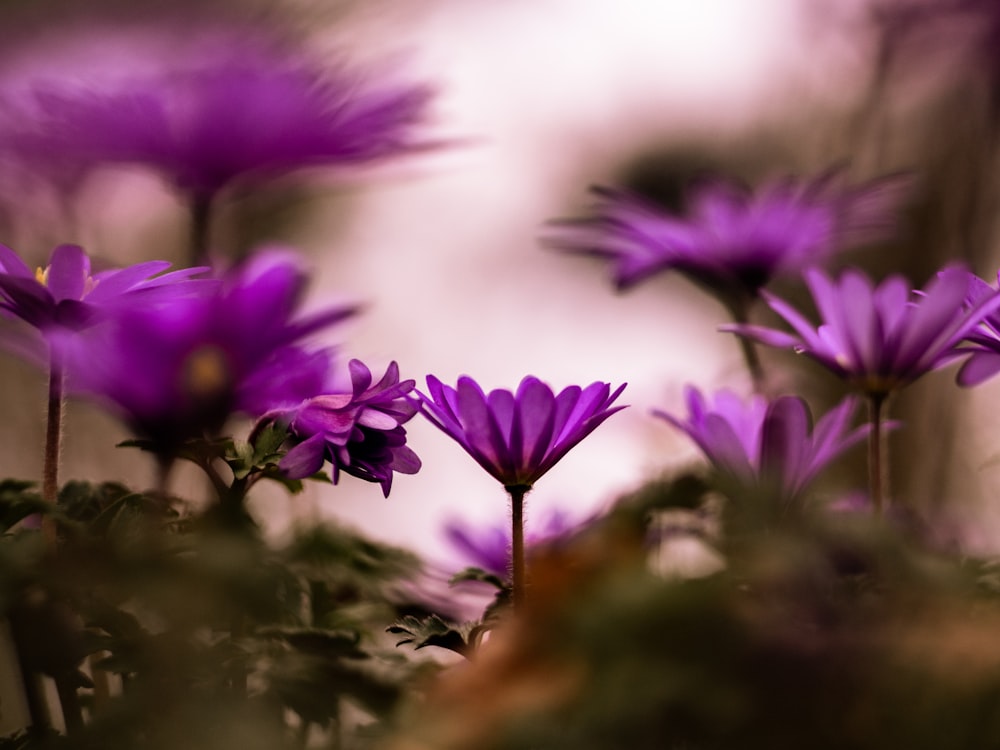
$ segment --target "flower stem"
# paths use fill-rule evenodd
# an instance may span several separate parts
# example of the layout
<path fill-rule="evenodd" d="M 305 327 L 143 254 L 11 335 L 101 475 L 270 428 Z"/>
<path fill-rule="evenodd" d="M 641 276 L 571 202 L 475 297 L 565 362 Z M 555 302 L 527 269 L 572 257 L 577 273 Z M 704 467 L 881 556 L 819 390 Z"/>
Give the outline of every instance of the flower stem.
<path fill-rule="evenodd" d="M 882 426 L 887 395 L 879 393 L 871 393 L 868 397 L 870 431 L 868 438 L 869 493 L 872 501 L 876 516 L 881 517 L 884 512 L 888 496 L 888 475 Z"/>
<path fill-rule="evenodd" d="M 512 544 L 511 563 L 512 585 L 512 599 L 514 611 L 518 613 L 523 607 L 526 596 L 525 588 L 526 572 L 524 546 L 523 515 L 524 497 L 529 488 L 522 485 L 515 485 L 506 487 L 511 499 L 512 519 Z"/>
<path fill-rule="evenodd" d="M 213 208 L 213 198 L 211 194 L 207 195 L 195 194 L 190 201 L 190 232 L 189 261 L 192 266 L 202 265 L 208 262 L 209 248 Z"/>
<path fill-rule="evenodd" d="M 64 398 L 64 372 L 61 363 L 56 355 L 52 354 L 50 358 L 46 428 L 43 462 L 42 493 L 43 500 L 54 507 L 58 499 L 58 474 L 61 450 L 62 432 L 62 417 Z M 45 515 L 42 520 L 42 531 L 47 542 L 53 546 L 56 541 L 57 532 L 54 519 L 49 515 Z"/>
<path fill-rule="evenodd" d="M 764 384 L 764 372 L 755 343 L 751 339 L 739 334 L 736 338 L 739 342 L 744 361 L 751 378 L 753 391 L 757 393 L 762 393 Z M 728 306 L 734 322 L 740 325 L 745 325 L 749 323 L 749 304 L 745 298 L 741 297 L 730 302 Z"/>

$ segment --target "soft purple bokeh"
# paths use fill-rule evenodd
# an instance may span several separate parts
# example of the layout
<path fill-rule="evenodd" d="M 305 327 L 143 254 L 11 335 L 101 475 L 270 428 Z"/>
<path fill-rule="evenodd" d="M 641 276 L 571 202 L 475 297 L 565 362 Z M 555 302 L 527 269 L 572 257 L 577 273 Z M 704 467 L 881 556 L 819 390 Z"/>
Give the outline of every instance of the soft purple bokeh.
<path fill-rule="evenodd" d="M 610 416 L 626 406 L 611 407 L 625 387 L 624 383 L 612 393 L 608 383 L 595 382 L 585 388 L 569 386 L 556 395 L 549 386 L 532 376 L 524 377 L 516 392 L 498 389 L 486 394 L 474 380 L 465 376 L 459 378 L 456 389 L 446 386 L 433 376 L 427 375 L 428 395 L 420 394 L 420 411 L 436 426 L 457 441 L 488 473 L 507 487 L 530 487 L 570 450 Z"/>
<path fill-rule="evenodd" d="M 349 316 L 355 311 L 349 307 L 335 307 L 305 316 L 298 312 L 308 276 L 295 255 L 285 250 L 262 251 L 223 276 L 220 284 L 207 294 L 176 298 L 152 308 L 140 306 L 116 310 L 103 325 L 91 329 L 91 334 L 71 340 L 70 383 L 72 390 L 95 397 L 114 409 L 137 435 L 152 440 L 166 450 L 185 439 L 216 432 L 234 410 L 256 415 L 276 406 L 302 400 L 316 394 L 325 382 L 330 363 L 327 353 L 306 351 L 299 342 Z"/>
<path fill-rule="evenodd" d="M 766 183 L 753 191 L 733 182 L 714 180 L 699 184 L 693 192 L 687 216 L 675 216 L 637 196 L 606 188 L 596 188 L 597 203 L 590 218 L 560 222 L 548 240 L 553 246 L 576 253 L 604 258 L 610 262 L 615 286 L 624 290 L 661 271 L 676 270 L 724 298 L 753 296 L 776 276 L 795 274 L 807 267 L 824 263 L 831 255 L 845 247 L 884 237 L 892 232 L 894 215 L 907 181 L 899 174 L 851 187 L 844 186 L 841 172 L 831 171 L 812 181 L 788 179 Z"/>
<path fill-rule="evenodd" d="M 848 429 L 858 403 L 850 397 L 823 416 L 814 426 L 811 413 L 805 401 L 798 397 L 784 396 L 770 401 L 758 394 L 745 401 L 728 389 L 720 391 L 707 400 L 697 388 L 690 386 L 686 389 L 687 415 L 683 419 L 661 411 L 653 413 L 688 434 L 718 471 L 730 481 L 756 491 L 772 493 L 787 501 L 801 494 L 822 469 L 842 453 L 863 439 L 869 432 L 868 424 L 853 430 Z"/>
<path fill-rule="evenodd" d="M 511 524 L 482 524 L 474 525 L 458 519 L 450 519 L 444 526 L 444 535 L 455 550 L 461 555 L 463 562 L 505 579 L 509 576 L 511 549 Z M 558 510 L 551 510 L 539 521 L 528 520 L 524 534 L 529 556 L 532 546 L 547 543 L 569 534 L 581 526 L 580 522 L 572 522 L 568 513 Z"/>
<path fill-rule="evenodd" d="M 923 290 L 913 292 L 909 282 L 900 275 L 892 275 L 876 286 L 861 270 L 849 269 L 836 279 L 817 269 L 806 271 L 805 278 L 821 317 L 822 323 L 816 327 L 786 301 L 765 293 L 764 297 L 770 307 L 792 326 L 794 334 L 753 325 L 727 325 L 720 328 L 772 346 L 791 349 L 815 360 L 859 391 L 872 396 L 884 396 L 907 385 L 926 373 L 943 366 L 962 356 L 964 352 L 959 345 L 985 318 L 1000 308 L 1000 294 L 987 295 L 970 307 L 965 304 L 968 285 L 968 273 L 956 265 L 944 268 Z"/>
<path fill-rule="evenodd" d="M 430 88 L 388 80 L 370 80 L 350 70 L 325 71 L 301 52 L 293 53 L 268 45 L 244 41 L 236 54 L 230 51 L 165 64 L 162 70 L 123 80 L 119 76 L 83 85 L 74 81 L 40 81 L 25 95 L 7 102 L 18 114 L 7 119 L 2 148 L 25 161 L 53 169 L 58 180 L 103 164 L 135 164 L 153 169 L 179 190 L 203 202 L 236 181 L 274 176 L 310 166 L 369 162 L 430 145 L 415 132 L 426 119 Z M 232 45 L 233 40 L 223 36 L 220 43 Z"/>
<path fill-rule="evenodd" d="M 400 381 L 398 365 L 392 362 L 379 382 L 372 385 L 372 372 L 360 360 L 352 360 L 349 365 L 352 387 L 351 393 L 320 392 L 292 407 L 269 412 L 263 417 L 285 423 L 297 443 L 280 462 L 280 467 L 289 478 L 306 478 L 320 471 L 325 461 L 331 463 L 333 483 L 337 483 L 341 472 L 380 484 L 384 495 L 389 496 L 394 473 L 415 474 L 421 467 L 420 459 L 406 444 L 406 431 L 402 426 L 416 414 L 417 408 L 406 396 L 415 386 L 415 380 Z"/>

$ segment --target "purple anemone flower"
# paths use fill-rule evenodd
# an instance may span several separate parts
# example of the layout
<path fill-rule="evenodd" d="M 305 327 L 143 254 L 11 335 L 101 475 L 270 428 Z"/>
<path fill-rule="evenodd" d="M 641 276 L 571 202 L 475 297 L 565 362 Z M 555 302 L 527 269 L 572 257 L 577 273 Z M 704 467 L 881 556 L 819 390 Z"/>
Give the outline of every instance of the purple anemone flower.
<path fill-rule="evenodd" d="M 32 271 L 14 251 L 0 244 L 0 309 L 38 330 L 51 343 L 59 338 L 58 332 L 77 332 L 96 324 L 115 310 L 141 305 L 146 306 L 185 295 L 197 294 L 214 284 L 209 280 L 191 280 L 192 276 L 206 272 L 208 268 L 191 268 L 162 274 L 171 264 L 165 261 L 152 261 L 92 274 L 90 260 L 82 248 L 75 245 L 60 245 L 55 248 L 46 267 Z M 31 349 L 31 360 L 44 359 L 46 355 L 35 347 Z"/>
<path fill-rule="evenodd" d="M 983 318 L 981 324 L 967 334 L 964 343 L 970 345 L 962 352 L 971 352 L 971 356 L 964 362 L 957 375 L 957 381 L 961 386 L 969 387 L 977 385 L 996 375 L 1000 370 L 1000 314 L 992 313 Z M 972 307 L 986 303 L 998 295 L 998 291 L 974 274 L 967 274 L 968 285 L 965 304 Z"/>
<path fill-rule="evenodd" d="M 262 418 L 285 423 L 296 444 L 280 462 L 279 466 L 289 478 L 298 479 L 315 475 L 327 460 L 331 463 L 333 483 L 338 483 L 340 471 L 371 482 L 379 483 L 385 496 L 389 495 L 394 473 L 414 474 L 422 467 L 419 458 L 406 444 L 406 430 L 401 426 L 415 415 L 417 408 L 406 396 L 415 386 L 415 380 L 400 381 L 398 365 L 392 362 L 379 382 L 372 385 L 372 372 L 356 358 L 349 363 L 352 387 L 349 393 L 320 393 L 304 400 L 294 407 L 273 410 Z"/>
<path fill-rule="evenodd" d="M 556 395 L 549 386 L 533 376 L 527 376 L 520 383 L 516 392 L 498 389 L 486 394 L 476 382 L 467 376 L 460 377 L 455 389 L 443 384 L 433 376 L 427 375 L 428 395 L 419 393 L 421 412 L 436 426 L 457 441 L 476 462 L 507 488 L 529 488 L 570 450 L 610 416 L 625 406 L 611 407 L 625 387 L 625 383 L 612 392 L 608 383 L 595 382 L 585 388 L 569 386 Z"/>
<path fill-rule="evenodd" d="M 431 92 L 427 87 L 389 82 L 369 82 L 345 70 L 326 76 L 302 59 L 263 45 L 241 44 L 239 56 L 197 61 L 190 66 L 89 88 L 73 84 L 48 83 L 36 85 L 19 119 L 30 125 L 4 135 L 9 146 L 25 158 L 51 159 L 56 153 L 73 164 L 131 163 L 147 166 L 161 173 L 177 188 L 204 202 L 237 180 L 276 175 L 311 166 L 368 162 L 424 146 L 414 128 L 425 119 Z"/>
<path fill-rule="evenodd" d="M 168 452 L 185 439 L 215 433 L 234 410 L 254 414 L 314 395 L 326 380 L 330 362 L 325 352 L 309 352 L 300 345 L 303 339 L 351 315 L 354 308 L 340 307 L 300 316 L 299 308 L 307 277 L 296 256 L 281 250 L 262 251 L 224 276 L 211 293 L 168 300 L 158 306 L 117 309 L 102 325 L 93 327 L 87 335 L 71 339 L 70 389 L 98 398 L 119 413 L 135 433 Z"/>
<path fill-rule="evenodd" d="M 776 276 L 794 274 L 803 268 L 822 263 L 842 246 L 870 241 L 889 234 L 893 226 L 891 216 L 907 183 L 897 174 L 849 188 L 840 184 L 841 172 L 831 171 L 812 181 L 786 180 L 768 183 L 753 192 L 735 184 L 718 180 L 701 183 L 691 197 L 688 217 L 674 216 L 636 196 L 609 188 L 594 188 L 598 200 L 592 217 L 556 223 L 557 231 L 547 239 L 556 248 L 607 259 L 612 264 L 614 284 L 622 291 L 663 270 L 677 270 L 724 299 L 753 296 Z"/>
<path fill-rule="evenodd" d="M 836 280 L 816 268 L 806 272 L 805 278 L 823 323 L 816 327 L 788 303 L 765 293 L 767 304 L 792 326 L 794 334 L 752 325 L 728 325 L 721 328 L 772 346 L 792 349 L 813 359 L 846 381 L 855 389 L 872 397 L 881 398 L 963 355 L 964 351 L 958 346 L 984 319 L 1000 307 L 1000 294 L 985 296 L 971 306 L 965 305 L 969 274 L 958 266 L 948 266 L 921 291 L 911 292 L 909 281 L 895 274 L 876 286 L 861 270 L 848 269 Z"/>
<path fill-rule="evenodd" d="M 774 494 L 786 501 L 799 496 L 824 467 L 867 435 L 870 425 L 847 431 L 857 405 L 855 399 L 849 398 L 823 416 L 814 426 L 809 408 L 800 397 L 784 396 L 771 401 L 758 394 L 745 401 L 731 391 L 721 390 L 709 401 L 695 387 L 687 387 L 686 394 L 688 416 L 683 420 L 661 411 L 653 413 L 689 435 L 717 470 L 736 486 Z"/>

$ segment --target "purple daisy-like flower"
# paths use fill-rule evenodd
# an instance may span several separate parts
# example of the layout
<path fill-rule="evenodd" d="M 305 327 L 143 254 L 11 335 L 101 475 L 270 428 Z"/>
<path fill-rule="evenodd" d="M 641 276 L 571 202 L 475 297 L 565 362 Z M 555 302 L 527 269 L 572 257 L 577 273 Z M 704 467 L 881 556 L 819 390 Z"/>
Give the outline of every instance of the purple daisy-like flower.
<path fill-rule="evenodd" d="M 288 478 L 298 479 L 311 476 L 320 471 L 325 461 L 331 463 L 333 483 L 337 484 L 341 471 L 368 481 L 379 483 L 385 496 L 389 495 L 394 473 L 414 474 L 422 467 L 419 458 L 406 444 L 406 431 L 402 425 L 415 415 L 417 408 L 406 396 L 415 386 L 415 380 L 400 381 L 398 365 L 392 362 L 379 382 L 373 384 L 371 370 L 356 358 L 349 363 L 352 386 L 350 393 L 320 393 L 304 400 L 294 407 L 277 409 L 267 413 L 262 419 L 285 423 L 296 444 L 278 464 Z"/>
<path fill-rule="evenodd" d="M 849 398 L 823 416 L 814 426 L 809 408 L 800 397 L 784 396 L 771 401 L 758 394 L 745 401 L 729 390 L 720 391 L 709 401 L 694 387 L 688 387 L 685 392 L 688 414 L 684 420 L 658 410 L 653 413 L 689 435 L 717 470 L 731 483 L 761 492 L 772 493 L 787 501 L 799 495 L 825 466 L 849 448 L 865 438 L 869 430 L 869 424 L 849 431 L 849 425 L 857 405 L 853 398 Z"/>
<path fill-rule="evenodd" d="M 197 294 L 214 284 L 209 280 L 192 280 L 191 277 L 206 272 L 208 268 L 191 268 L 162 274 L 171 264 L 165 261 L 152 261 L 91 274 L 90 259 L 80 246 L 66 244 L 55 247 L 47 267 L 32 271 L 14 251 L 0 244 L 0 309 L 36 329 L 51 342 L 59 337 L 50 335 L 56 332 L 78 332 L 99 322 L 114 310 L 139 305 L 147 306 L 184 295 Z M 33 360 L 45 357 L 36 346 L 28 349 Z"/>
<path fill-rule="evenodd" d="M 977 385 L 996 375 L 1000 370 L 1000 314 L 992 313 L 983 318 L 981 324 L 967 334 L 963 342 L 969 346 L 963 348 L 963 352 L 971 352 L 971 356 L 964 362 L 957 375 L 957 381 L 961 386 L 969 387 Z M 972 308 L 987 303 L 998 295 L 998 291 L 974 274 L 968 273 L 966 278 L 968 283 L 965 303 Z"/>
<path fill-rule="evenodd" d="M 49 160 L 55 152 L 74 164 L 135 163 L 155 169 L 181 190 L 204 202 L 237 180 L 275 175 L 322 164 L 354 164 L 368 162 L 424 146 L 414 128 L 425 119 L 430 90 L 426 87 L 388 82 L 369 82 L 345 70 L 326 76 L 304 59 L 262 44 L 241 44 L 239 56 L 210 59 L 134 79 L 85 88 L 78 85 L 53 83 L 36 85 L 20 119 L 30 125 L 5 134 L 8 145 L 29 159 L 33 153 Z"/>
<path fill-rule="evenodd" d="M 724 298 L 751 296 L 777 276 L 790 274 L 823 262 L 841 247 L 883 237 L 893 229 L 891 216 L 907 182 L 897 174 L 852 187 L 841 186 L 841 173 L 833 170 L 812 181 L 785 180 L 767 183 L 752 192 L 737 184 L 716 180 L 699 184 L 691 197 L 688 217 L 673 216 L 637 196 L 607 188 L 594 188 L 598 200 L 592 217 L 555 223 L 558 230 L 547 239 L 554 247 L 576 253 L 601 257 L 612 263 L 615 286 L 624 290 L 659 272 L 672 268 Z"/>
<path fill-rule="evenodd" d="M 328 354 L 303 350 L 301 343 L 304 338 L 351 315 L 355 309 L 341 306 L 305 316 L 297 314 L 307 277 L 296 257 L 283 250 L 262 251 L 224 276 L 212 293 L 166 300 L 158 306 L 116 310 L 103 325 L 92 328 L 89 335 L 71 340 L 71 390 L 96 397 L 120 413 L 133 431 L 168 451 L 185 439 L 216 432 L 233 411 L 256 413 L 314 395 L 325 381 L 330 364 Z"/>
<path fill-rule="evenodd" d="M 613 414 L 626 407 L 612 405 L 624 389 L 624 383 L 612 392 L 609 383 L 595 382 L 586 387 L 569 386 L 557 394 L 537 377 L 527 376 L 521 381 L 516 392 L 498 389 L 486 394 L 472 378 L 462 376 L 453 390 L 429 374 L 427 381 L 429 395 L 419 394 L 421 412 L 436 426 L 457 441 L 476 462 L 507 488 L 529 488 L 570 450 Z"/>
<path fill-rule="evenodd" d="M 958 345 L 990 315 L 1000 308 L 1000 294 L 986 295 L 971 306 L 964 304 L 969 284 L 967 272 L 955 265 L 944 268 L 922 291 L 914 292 L 905 278 L 894 274 L 876 286 L 861 270 L 848 269 L 837 280 L 817 269 L 806 271 L 805 278 L 823 322 L 816 327 L 786 301 L 764 294 L 767 304 L 791 325 L 795 334 L 752 325 L 728 325 L 721 328 L 772 346 L 792 349 L 813 359 L 846 381 L 855 389 L 873 397 L 882 398 L 931 371 L 948 364 L 965 353 Z"/>

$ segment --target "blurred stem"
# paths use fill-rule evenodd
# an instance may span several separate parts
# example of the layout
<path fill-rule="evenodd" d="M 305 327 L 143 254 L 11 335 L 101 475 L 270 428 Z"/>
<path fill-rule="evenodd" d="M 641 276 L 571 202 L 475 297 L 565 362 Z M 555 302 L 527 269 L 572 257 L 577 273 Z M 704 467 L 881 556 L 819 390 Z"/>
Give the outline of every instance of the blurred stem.
<path fill-rule="evenodd" d="M 752 388 L 755 393 L 762 393 L 764 384 L 764 372 L 755 343 L 750 339 L 742 335 L 737 335 L 743 357 L 752 381 Z M 749 324 L 749 315 L 750 301 L 745 294 L 734 298 L 727 304 L 734 322 L 742 326 Z"/>
<path fill-rule="evenodd" d="M 20 607 L 15 605 L 8 614 L 11 636 L 16 652 L 24 695 L 29 715 L 29 735 L 39 740 L 44 739 L 51 726 L 48 705 L 45 698 L 40 675 L 32 666 L 28 657 L 28 650 L 24 644 L 28 635 L 25 631 Z"/>
<path fill-rule="evenodd" d="M 75 683 L 72 675 L 65 674 L 55 678 L 55 682 L 62 711 L 67 734 L 73 736 L 83 729 L 84 725 L 81 707 Z"/>
<path fill-rule="evenodd" d="M 190 234 L 189 261 L 191 266 L 196 266 L 208 263 L 209 249 L 213 209 L 213 194 L 195 194 L 190 200 Z"/>
<path fill-rule="evenodd" d="M 506 487 L 511 499 L 512 533 L 512 553 L 511 557 L 512 589 L 512 599 L 514 611 L 519 612 L 523 607 L 526 596 L 525 588 L 526 576 L 524 544 L 523 519 L 524 496 L 530 488 L 522 485 L 515 485 Z"/>
<path fill-rule="evenodd" d="M 62 434 L 62 416 L 64 400 L 64 372 L 61 361 L 54 353 L 50 353 L 50 360 L 46 428 L 43 462 L 42 495 L 43 500 L 54 507 L 58 500 L 58 474 L 61 450 Z M 53 546 L 56 541 L 57 533 L 54 518 L 47 513 L 42 520 L 42 531 L 47 542 Z"/>
<path fill-rule="evenodd" d="M 888 483 L 887 460 L 882 429 L 887 395 L 882 393 L 869 393 L 868 398 L 870 431 L 868 438 L 869 493 L 873 504 L 876 516 L 880 517 L 884 514 L 885 506 L 888 496 Z"/>

